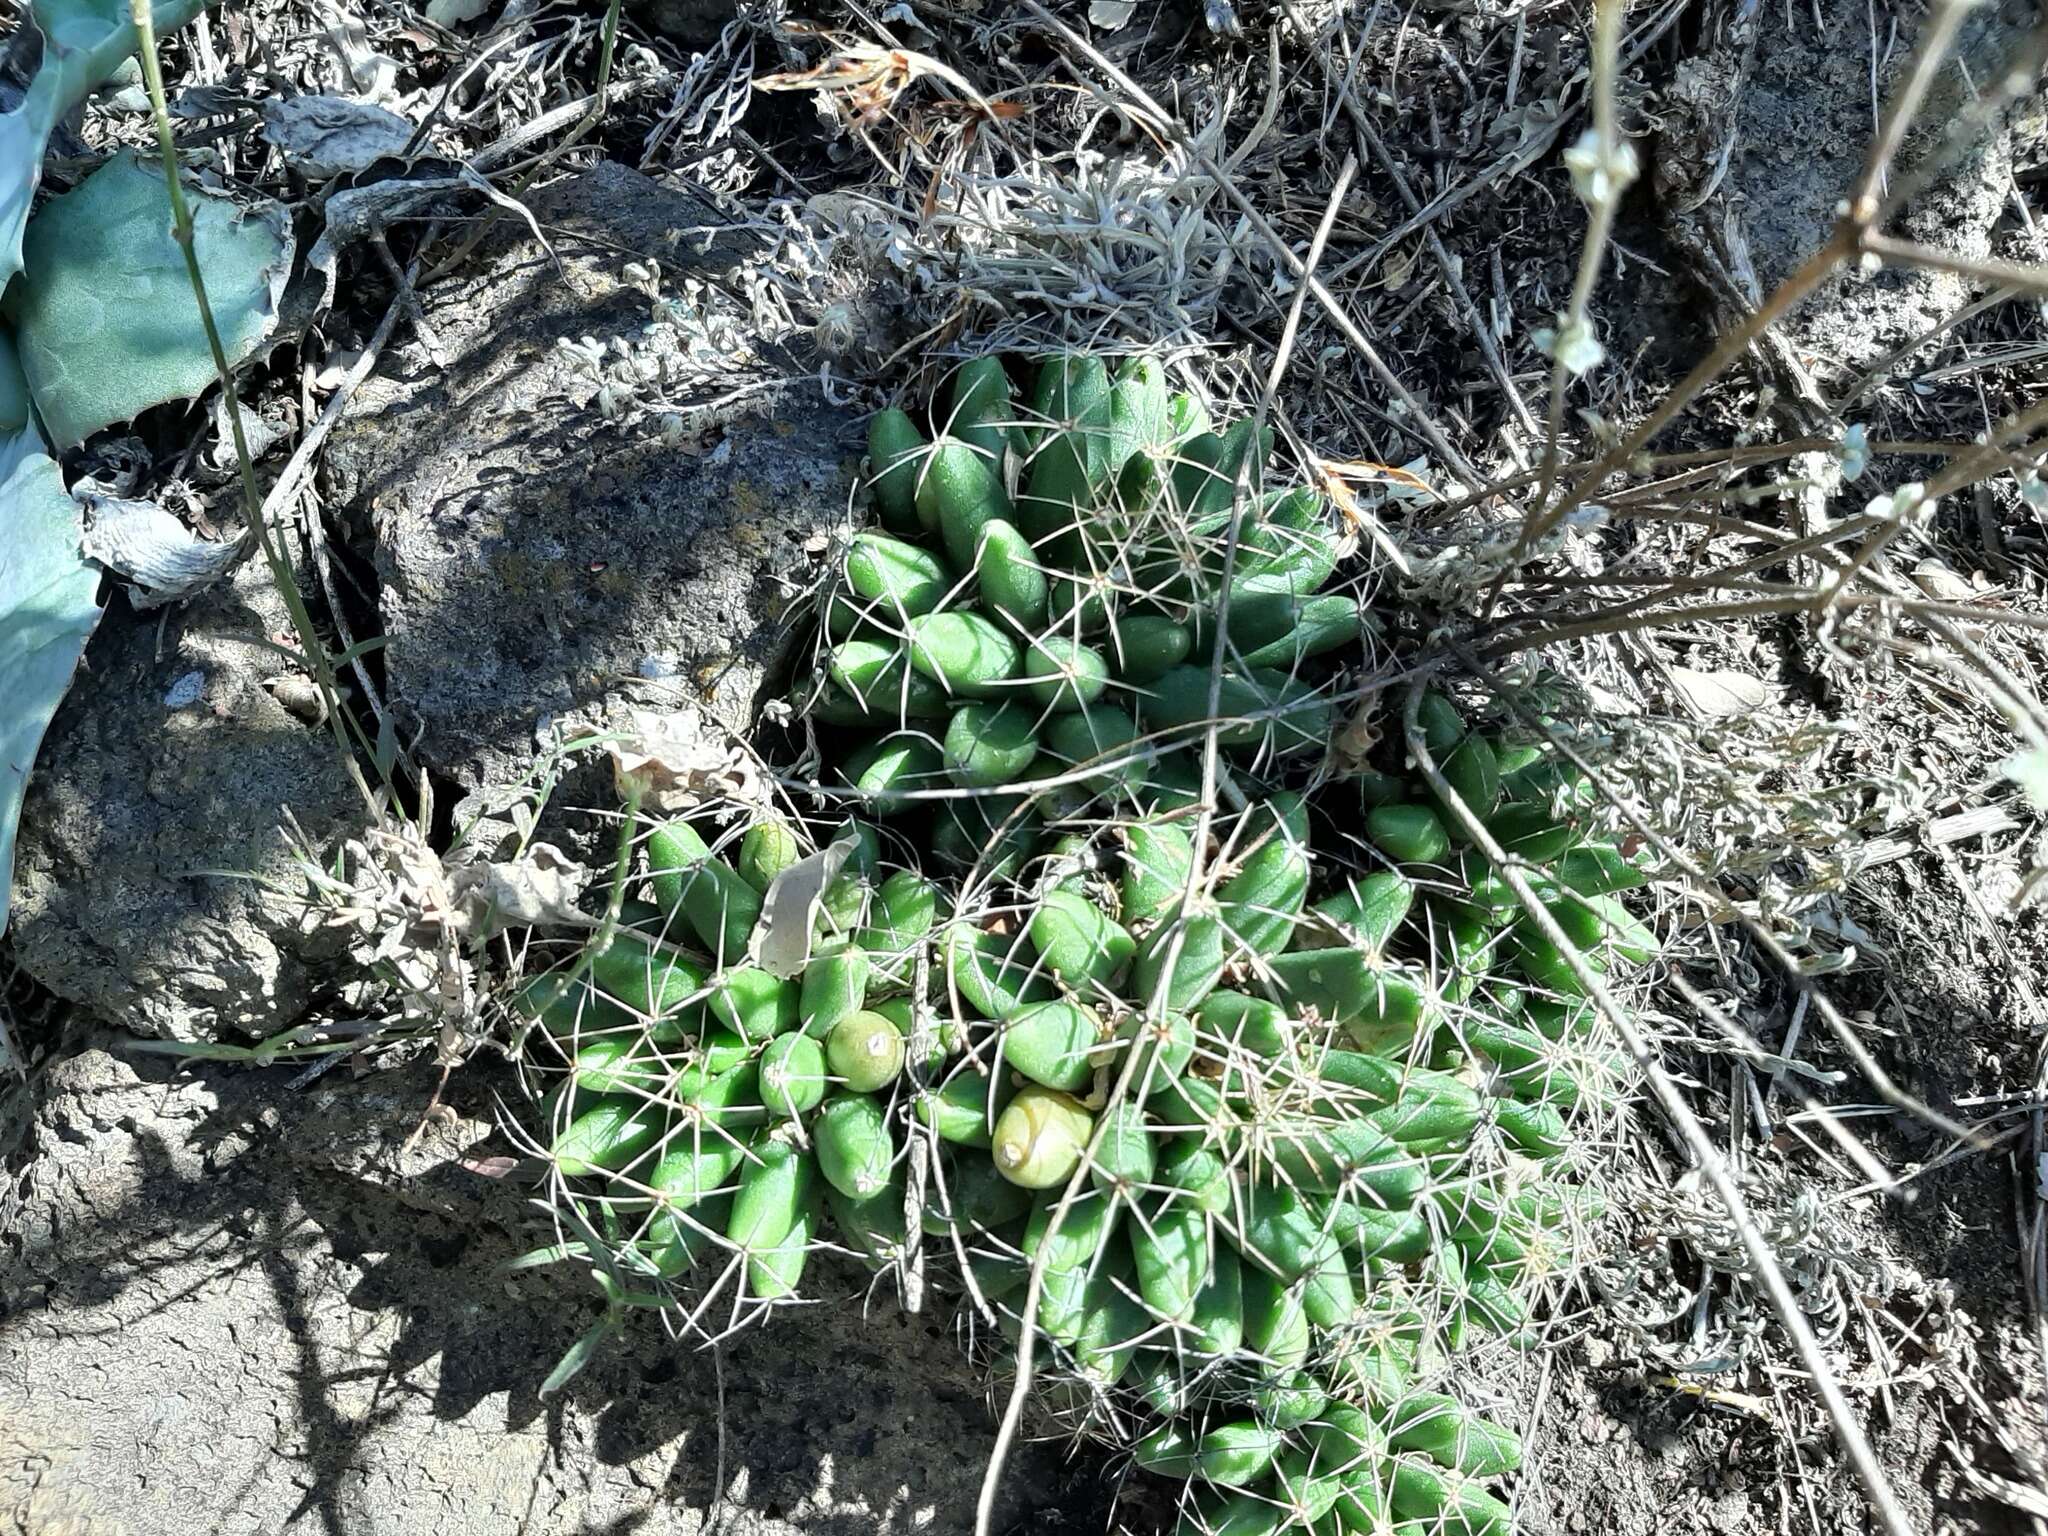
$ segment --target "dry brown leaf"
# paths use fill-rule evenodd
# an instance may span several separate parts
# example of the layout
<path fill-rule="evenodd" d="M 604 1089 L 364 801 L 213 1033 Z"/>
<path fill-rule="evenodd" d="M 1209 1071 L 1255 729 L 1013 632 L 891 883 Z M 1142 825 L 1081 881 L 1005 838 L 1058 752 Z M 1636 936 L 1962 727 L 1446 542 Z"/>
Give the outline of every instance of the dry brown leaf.
<path fill-rule="evenodd" d="M 1370 753 L 1381 739 L 1378 721 L 1380 710 L 1379 694 L 1373 693 L 1364 697 L 1349 720 L 1333 739 L 1331 747 L 1332 764 L 1342 773 L 1354 773 L 1365 767 Z"/>
<path fill-rule="evenodd" d="M 708 800 L 726 799 L 750 805 L 766 805 L 765 786 L 753 762 L 740 751 L 712 746 L 697 712 L 688 710 L 666 713 L 635 711 L 632 733 L 607 745 L 620 799 L 663 814 L 680 814 Z"/>
<path fill-rule="evenodd" d="M 978 116 L 1014 115 L 1015 109 L 1000 113 L 960 74 L 936 59 L 906 49 L 881 47 L 844 36 L 829 35 L 836 52 L 820 64 L 805 70 L 776 72 L 756 78 L 754 88 L 763 91 L 816 90 L 826 95 L 846 119 L 859 126 L 871 127 L 887 117 L 902 93 L 919 78 L 929 77 L 945 82 L 966 99 L 948 105 L 969 108 Z"/>
<path fill-rule="evenodd" d="M 1723 719 L 1760 710 L 1770 699 L 1770 687 L 1762 680 L 1737 672 L 1723 670 L 1711 671 L 1675 666 L 1669 669 L 1671 682 L 1688 708 L 1704 719 Z"/>
<path fill-rule="evenodd" d="M 819 898 L 858 848 L 858 840 L 850 831 L 823 849 L 809 855 L 777 874 L 767 890 L 754 941 L 754 959 L 761 969 L 787 980 L 801 975 L 809 960 L 813 918 Z"/>
<path fill-rule="evenodd" d="M 1914 582 L 1930 600 L 1950 603 L 1965 603 L 1975 600 L 1980 594 L 1971 582 L 1938 557 L 1930 556 L 1918 561 L 1912 574 Z"/>
<path fill-rule="evenodd" d="M 591 879 L 591 871 L 549 843 L 535 842 L 519 860 L 458 865 L 448 871 L 448 887 L 469 939 L 488 938 L 511 927 L 589 927 L 594 921 L 578 908 L 577 901 Z"/>

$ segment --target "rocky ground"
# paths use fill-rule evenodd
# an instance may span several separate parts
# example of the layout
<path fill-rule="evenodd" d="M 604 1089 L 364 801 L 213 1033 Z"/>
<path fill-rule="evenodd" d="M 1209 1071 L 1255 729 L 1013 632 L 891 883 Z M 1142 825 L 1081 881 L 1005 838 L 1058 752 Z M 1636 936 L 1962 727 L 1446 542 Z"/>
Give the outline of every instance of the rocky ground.
<path fill-rule="evenodd" d="M 304 1530 L 367 1536 L 437 1530 L 466 1533 L 803 1532 L 847 1536 L 966 1528 L 994 1421 L 943 1323 L 858 1307 L 859 1279 L 827 1268 L 819 1301 L 733 1343 L 721 1360 L 668 1346 L 652 1328 L 626 1338 L 559 1397 L 536 1396 L 547 1371 L 593 1318 L 591 1293 L 551 1271 L 505 1275 L 498 1266 L 535 1244 L 537 1229 L 521 1188 L 468 1170 L 495 1149 L 491 1074 L 464 1074 L 449 1113 L 412 1142 L 433 1074 L 411 1068 L 291 1092 L 287 1072 L 192 1072 L 87 1046 L 45 1075 L 37 1117 L 38 1155 L 21 1177 L 0 1290 L 0 1393 L 10 1405 L 0 1459 L 0 1510 L 24 1536 Z M 1012 1528 L 1044 1529 L 1043 1510 L 1074 1514 L 1103 1498 L 1049 1445 L 1021 1462 L 1006 1508 Z"/>

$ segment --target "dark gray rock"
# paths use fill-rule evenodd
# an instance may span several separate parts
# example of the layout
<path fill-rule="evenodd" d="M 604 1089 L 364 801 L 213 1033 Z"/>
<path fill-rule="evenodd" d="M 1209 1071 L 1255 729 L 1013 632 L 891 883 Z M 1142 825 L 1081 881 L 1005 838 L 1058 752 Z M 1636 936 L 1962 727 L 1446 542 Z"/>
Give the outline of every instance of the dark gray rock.
<path fill-rule="evenodd" d="M 250 562 L 224 588 L 168 610 L 138 614 L 117 597 L 88 652 L 87 664 L 45 740 L 22 817 L 10 936 L 20 965 L 50 990 L 135 1033 L 188 1040 L 270 1032 L 308 1008 L 338 951 L 332 935 L 312 932 L 284 825 L 287 806 L 320 851 L 363 824 L 367 812 L 329 733 L 287 710 L 270 688 L 304 689 L 304 675 L 261 642 L 289 632 L 284 610 L 261 563 Z"/>
<path fill-rule="evenodd" d="M 326 460 L 333 499 L 375 537 L 391 698 L 418 736 L 419 757 L 472 793 L 526 779 L 543 722 L 606 722 L 637 678 L 661 670 L 713 732 L 748 730 L 787 645 L 789 597 L 816 569 L 816 536 L 843 517 L 860 446 L 858 429 L 792 361 L 784 373 L 713 381 L 707 395 L 754 383 L 767 415 L 742 415 L 684 447 L 665 444 L 654 424 L 610 425 L 590 402 L 594 382 L 560 349 L 562 341 L 638 339 L 651 320 L 651 298 L 621 271 L 635 256 L 660 261 L 669 293 L 690 276 L 715 284 L 759 244 L 701 202 L 612 164 L 549 193 L 535 206 L 561 267 L 523 235 L 425 296 L 426 321 L 447 366 L 432 366 L 417 348 L 361 391 Z"/>
<path fill-rule="evenodd" d="M 714 41 L 724 27 L 735 19 L 735 7 L 727 0 L 634 0 L 627 9 L 646 26 L 688 46 L 701 47 Z"/>
<path fill-rule="evenodd" d="M 29 1531 L 91 1536 L 202 1532 L 374 1536 L 728 1532 L 749 1536 L 894 1536 L 968 1531 L 994 1423 L 975 1372 L 939 1320 L 906 1317 L 884 1298 L 862 1311 L 860 1278 L 818 1263 L 806 1284 L 823 1304 L 786 1310 L 727 1346 L 722 1377 L 710 1354 L 675 1346 L 650 1322 L 614 1342 L 559 1396 L 537 1395 L 553 1363 L 598 1316 L 594 1289 L 570 1266 L 505 1275 L 501 1262 L 547 1240 L 522 1173 L 488 1179 L 462 1165 L 505 1150 L 492 1136 L 493 1093 L 512 1090 L 504 1075 L 470 1067 L 449 1082 L 450 1114 L 411 1139 L 437 1075 L 427 1063 L 283 1091 L 289 1071 L 189 1073 L 91 1050 L 57 1063 L 45 1078 L 19 1213 L 0 1241 L 0 1508 Z M 998 1531 L 1103 1530 L 1107 1488 L 1096 1465 L 1050 1443 L 1023 1446 L 1007 1482 Z"/>
<path fill-rule="evenodd" d="M 1790 277 L 1830 237 L 1840 204 L 1860 181 L 1873 131 L 1873 92 L 1888 102 L 1915 54 L 1906 35 L 1886 51 L 1882 77 L 1873 83 L 1869 50 L 1843 46 L 1843 39 L 1868 23 L 1858 0 L 1826 0 L 1801 18 L 1764 6 L 1717 49 L 1686 57 L 1662 92 L 1656 176 L 1681 184 L 1664 192 L 1689 206 L 1715 188 L 1708 212 L 1733 219 L 1761 297 Z M 2000 0 L 1973 10 L 1892 169 L 1894 183 L 1930 159 L 1940 167 L 1925 190 L 1891 219 L 1888 232 L 1969 260 L 1993 255 L 1994 233 L 2007 204 L 2014 158 L 2012 122 L 2030 109 L 2019 108 L 1958 154 L 1947 143 L 1948 132 L 1978 89 L 1999 78 L 2035 19 L 2027 0 Z M 1952 273 L 1892 267 L 1873 273 L 1847 269 L 1823 284 L 1781 324 L 1831 396 L 1839 393 L 1836 370 L 1848 375 L 1951 315 L 1987 286 Z"/>
<path fill-rule="evenodd" d="M 751 386 L 724 416 L 692 424 L 687 445 L 669 446 L 655 426 L 608 426 L 561 340 L 638 338 L 651 320 L 651 298 L 622 272 L 637 257 L 660 262 L 672 294 L 687 276 L 720 282 L 762 242 L 706 204 L 616 165 L 603 165 L 536 201 L 554 256 L 510 217 L 464 272 L 423 294 L 425 328 L 386 358 L 331 441 L 326 479 L 346 524 L 375 554 L 390 701 L 418 760 L 469 796 L 462 817 L 503 807 L 483 792 L 526 780 L 544 727 L 618 728 L 638 705 L 669 711 L 719 749 L 750 727 L 787 644 L 791 595 L 812 579 L 825 531 L 845 510 L 860 434 L 795 362 L 755 361 L 748 377 L 709 380 L 710 394 Z M 295 1022 L 316 999 L 337 953 L 332 937 L 310 932 L 279 826 L 288 805 L 324 855 L 364 817 L 329 736 L 289 713 L 267 689 L 291 669 L 253 642 L 288 629 L 262 570 L 251 564 L 228 589 L 162 615 L 132 615 L 117 601 L 45 746 L 22 824 L 12 938 L 23 966 L 52 990 L 128 1030 L 186 1040 L 273 1032 Z M 556 802 L 608 804 L 602 768 L 587 761 Z M 164 702 L 189 677 L 199 692 L 180 706 Z"/>

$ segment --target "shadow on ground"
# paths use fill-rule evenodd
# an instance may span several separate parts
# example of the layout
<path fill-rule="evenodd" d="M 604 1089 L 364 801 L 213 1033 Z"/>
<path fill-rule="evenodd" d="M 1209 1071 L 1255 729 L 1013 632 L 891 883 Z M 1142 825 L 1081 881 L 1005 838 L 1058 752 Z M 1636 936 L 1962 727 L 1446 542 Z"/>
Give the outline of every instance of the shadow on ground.
<path fill-rule="evenodd" d="M 458 1075 L 454 1117 L 402 1152 L 433 1083 L 424 1068 L 392 1071 L 288 1095 L 282 1073 L 184 1072 L 91 1049 L 61 1062 L 46 1077 L 20 1223 L 0 1252 L 0 1389 L 15 1444 L 0 1443 L 0 1495 L 92 1517 L 85 1531 L 400 1533 L 725 1531 L 840 1536 L 967 1530 L 993 1425 L 973 1374 L 941 1322 L 858 1305 L 859 1276 L 820 1274 L 821 1305 L 790 1310 L 726 1348 L 722 1381 L 711 1355 L 679 1348 L 649 1325 L 616 1342 L 564 1393 L 542 1400 L 540 1382 L 597 1311 L 568 1271 L 502 1273 L 496 1266 L 539 1241 L 519 1188 L 464 1170 L 460 1158 L 484 1150 L 490 1104 L 487 1071 Z M 1007 1484 L 1002 1530 L 1104 1530 L 1109 1489 L 1100 1472 L 1046 1445 L 1026 1449 Z"/>

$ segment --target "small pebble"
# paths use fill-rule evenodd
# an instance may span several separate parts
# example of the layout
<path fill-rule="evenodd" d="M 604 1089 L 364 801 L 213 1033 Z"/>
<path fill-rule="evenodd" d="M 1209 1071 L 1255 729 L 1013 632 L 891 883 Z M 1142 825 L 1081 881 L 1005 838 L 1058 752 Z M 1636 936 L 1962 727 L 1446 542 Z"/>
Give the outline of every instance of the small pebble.
<path fill-rule="evenodd" d="M 205 675 L 202 671 L 194 670 L 181 676 L 174 681 L 164 696 L 164 703 L 168 709 L 181 709 L 189 707 L 200 699 L 204 687 Z"/>

